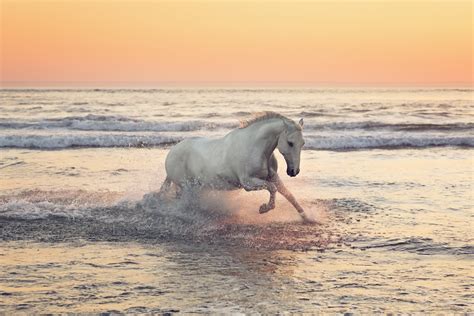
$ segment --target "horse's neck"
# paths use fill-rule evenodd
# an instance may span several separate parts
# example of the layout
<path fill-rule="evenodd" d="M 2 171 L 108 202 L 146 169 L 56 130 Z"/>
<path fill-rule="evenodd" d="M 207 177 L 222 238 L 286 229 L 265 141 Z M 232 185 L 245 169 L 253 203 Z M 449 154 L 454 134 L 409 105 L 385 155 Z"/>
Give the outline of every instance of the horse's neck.
<path fill-rule="evenodd" d="M 250 126 L 249 133 L 253 134 L 252 140 L 256 144 L 252 144 L 262 149 L 265 156 L 269 158 L 277 146 L 279 135 L 286 129 L 284 122 L 280 119 L 271 119 L 271 120 L 259 122 L 254 125 L 255 126 Z"/>

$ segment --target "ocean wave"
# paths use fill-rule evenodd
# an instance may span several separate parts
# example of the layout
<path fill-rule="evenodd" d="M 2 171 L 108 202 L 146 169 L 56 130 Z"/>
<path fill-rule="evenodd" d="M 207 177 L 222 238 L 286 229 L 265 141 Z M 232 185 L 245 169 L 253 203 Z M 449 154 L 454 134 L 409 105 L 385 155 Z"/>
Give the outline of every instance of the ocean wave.
<path fill-rule="evenodd" d="M 183 137 L 178 137 L 159 135 L 104 135 L 20 135 L 0 136 L 0 148 L 20 148 L 43 149 L 58 149 L 80 147 L 146 147 L 163 146 L 178 143 Z"/>
<path fill-rule="evenodd" d="M 221 122 L 196 120 L 172 122 L 154 121 L 150 121 L 115 115 L 99 115 L 90 114 L 83 116 L 72 116 L 34 121 L 20 120 L 10 120 L 6 119 L 0 120 L 0 129 L 39 129 L 43 130 L 52 129 L 63 129 L 87 131 L 152 131 L 156 132 L 173 131 L 189 131 L 226 129 L 230 129 L 238 127 L 238 120 Z M 434 123 L 391 123 L 372 121 L 357 121 L 355 122 L 339 122 L 321 123 L 307 122 L 305 125 L 305 130 L 310 131 L 317 131 L 334 130 L 338 131 L 351 130 L 360 130 L 375 131 L 379 130 L 412 132 L 435 131 L 449 132 L 454 131 L 474 131 L 474 123 L 459 122 L 438 124 Z M 246 112 L 237 112 L 232 115 L 239 116 Z M 209 115 L 210 118 L 216 115 Z"/>
<path fill-rule="evenodd" d="M 373 149 L 387 149 L 410 148 L 448 147 L 474 147 L 474 137 L 469 137 L 461 136 L 457 137 L 431 136 L 427 135 L 421 136 L 405 136 L 401 137 L 381 136 L 354 136 L 336 135 L 332 137 L 319 136 L 313 137 L 306 137 L 306 144 L 304 149 L 321 150 L 350 150 Z"/>
<path fill-rule="evenodd" d="M 363 121 L 361 122 L 338 122 L 315 124 L 311 123 L 305 124 L 305 130 L 371 130 L 369 131 L 376 130 L 403 131 L 417 132 L 426 131 L 474 131 L 474 123 L 446 123 L 442 124 L 426 123 L 390 123 L 370 121 Z"/>
<path fill-rule="evenodd" d="M 38 135 L 34 134 L 0 135 L 0 148 L 58 149 L 80 147 L 93 147 L 98 148 L 102 147 L 106 148 L 111 147 L 158 147 L 172 145 L 188 137 L 183 135 L 153 134 L 149 134 L 145 135 L 141 134 L 132 135 L 128 134 L 108 134 L 100 133 L 92 134 L 73 133 L 69 134 L 52 134 Z M 303 149 L 308 150 L 352 150 L 375 149 L 420 148 L 441 147 L 474 147 L 474 137 L 466 136 L 446 136 L 425 134 L 416 136 L 406 135 L 397 135 L 393 136 L 381 135 L 369 136 L 336 134 L 332 136 L 322 136 L 306 135 L 305 138 L 306 143 Z"/>
<path fill-rule="evenodd" d="M 35 121 L 0 120 L 0 128 L 7 129 L 39 129 L 43 130 L 50 129 L 65 129 L 87 131 L 153 131 L 157 132 L 164 131 L 185 131 L 208 130 L 213 130 L 221 128 L 230 128 L 237 127 L 239 123 L 221 123 L 201 121 L 167 122 L 160 122 L 148 121 L 120 116 L 113 116 L 88 114 L 84 116 L 70 116 L 62 118 L 58 118 Z"/>

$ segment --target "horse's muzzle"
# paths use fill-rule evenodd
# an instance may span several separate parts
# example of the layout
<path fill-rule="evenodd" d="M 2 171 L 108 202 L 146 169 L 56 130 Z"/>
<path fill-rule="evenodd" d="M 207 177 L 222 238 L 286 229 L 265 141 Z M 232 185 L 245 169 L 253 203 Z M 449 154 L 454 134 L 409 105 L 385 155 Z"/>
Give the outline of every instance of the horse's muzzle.
<path fill-rule="evenodd" d="M 287 168 L 287 173 L 290 177 L 294 177 L 299 174 L 300 170 L 299 168 L 297 169 L 291 168 Z"/>

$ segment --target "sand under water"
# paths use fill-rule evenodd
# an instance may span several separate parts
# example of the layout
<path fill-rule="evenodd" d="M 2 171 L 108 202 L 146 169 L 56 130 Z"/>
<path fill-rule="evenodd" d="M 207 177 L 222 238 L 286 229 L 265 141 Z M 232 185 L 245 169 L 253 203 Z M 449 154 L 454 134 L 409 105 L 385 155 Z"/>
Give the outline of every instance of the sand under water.
<path fill-rule="evenodd" d="M 11 106 L 2 110 L 0 152 L 0 313 L 196 312 L 201 313 L 261 312 L 408 313 L 456 313 L 473 312 L 473 267 L 474 249 L 472 233 L 473 171 L 472 131 L 465 115 L 473 105 L 467 101 L 466 91 L 357 92 L 337 91 L 179 91 L 2 91 L 1 97 Z M 266 214 L 258 214 L 259 205 L 268 200 L 268 193 L 239 191 L 186 194 L 180 199 L 158 198 L 156 193 L 164 178 L 163 165 L 168 143 L 146 144 L 146 140 L 162 141 L 201 133 L 207 135 L 222 134 L 234 125 L 227 125 L 223 102 L 231 102 L 243 115 L 259 101 L 287 115 L 301 114 L 307 118 L 309 147 L 302 152 L 301 174 L 295 178 L 280 176 L 309 214 L 322 224 L 305 225 L 290 204 L 277 195 L 277 208 Z M 149 109 L 157 121 L 165 118 L 159 114 L 160 107 L 175 109 L 168 124 L 123 115 Z M 384 122 L 402 112 L 406 122 L 388 123 Z M 150 95 L 161 99 L 158 108 L 150 106 Z M 213 104 L 212 112 L 202 105 L 192 105 L 194 101 Z M 188 122 L 189 117 L 201 117 L 201 123 Z M 128 139 L 130 146 L 119 147 Z M 307 103 L 318 100 L 312 108 Z"/>

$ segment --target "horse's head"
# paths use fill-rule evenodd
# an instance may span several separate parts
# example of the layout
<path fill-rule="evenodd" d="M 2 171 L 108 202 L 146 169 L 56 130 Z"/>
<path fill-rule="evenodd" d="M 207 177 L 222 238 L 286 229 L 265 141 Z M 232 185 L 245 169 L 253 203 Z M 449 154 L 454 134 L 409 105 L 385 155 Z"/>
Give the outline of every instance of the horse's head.
<path fill-rule="evenodd" d="M 303 119 L 300 119 L 299 124 L 294 123 L 285 122 L 286 130 L 281 133 L 279 137 L 277 147 L 280 152 L 284 157 L 287 164 L 287 174 L 292 177 L 296 176 L 300 170 L 300 158 L 301 150 L 304 144 L 303 135 L 302 136 Z"/>

